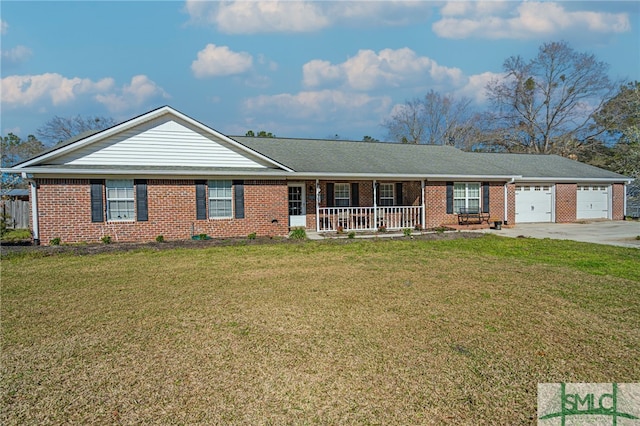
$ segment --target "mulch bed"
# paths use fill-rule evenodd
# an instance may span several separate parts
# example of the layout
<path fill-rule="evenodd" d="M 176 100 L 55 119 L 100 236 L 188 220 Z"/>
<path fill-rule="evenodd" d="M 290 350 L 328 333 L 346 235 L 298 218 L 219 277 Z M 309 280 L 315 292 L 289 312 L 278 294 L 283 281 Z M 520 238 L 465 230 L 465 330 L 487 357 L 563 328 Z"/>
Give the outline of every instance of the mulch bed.
<path fill-rule="evenodd" d="M 261 245 L 268 244 L 303 244 L 312 240 L 299 240 L 279 237 L 258 237 L 254 239 L 244 238 L 213 239 L 207 240 L 174 240 L 162 242 L 126 243 L 115 243 L 105 244 L 101 243 L 91 244 L 74 244 L 54 246 L 33 246 L 30 241 L 4 242 L 0 243 L 0 257 L 7 257 L 15 254 L 30 253 L 36 253 L 40 256 L 49 256 L 61 254 L 86 255 L 106 253 L 126 252 L 136 250 L 152 250 L 156 251 L 183 248 L 195 249 L 219 246 Z M 346 238 L 327 238 L 323 240 L 314 240 L 313 242 L 323 243 L 348 244 L 357 241 L 396 240 L 405 240 L 410 238 L 416 240 L 448 240 L 464 238 L 478 238 L 484 234 L 469 232 L 428 232 L 410 237 L 402 236 L 386 236 L 378 238 L 369 238 L 365 239 L 359 238 L 350 239 Z"/>

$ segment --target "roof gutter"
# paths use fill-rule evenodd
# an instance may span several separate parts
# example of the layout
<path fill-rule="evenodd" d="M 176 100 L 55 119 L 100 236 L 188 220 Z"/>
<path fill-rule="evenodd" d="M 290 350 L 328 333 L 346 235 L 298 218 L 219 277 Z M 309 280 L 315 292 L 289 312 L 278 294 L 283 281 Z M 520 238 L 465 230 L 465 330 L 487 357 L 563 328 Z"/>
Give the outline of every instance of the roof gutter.
<path fill-rule="evenodd" d="M 621 178 L 564 178 L 542 177 L 519 177 L 515 182 L 540 182 L 563 183 L 576 183 L 583 182 L 596 183 L 600 182 L 605 183 L 619 182 L 622 183 L 626 182 L 630 182 L 629 178 L 625 177 Z"/>
<path fill-rule="evenodd" d="M 220 170 L 211 171 L 206 169 L 194 170 L 167 170 L 159 169 L 155 170 L 141 169 L 96 169 L 88 168 L 82 169 L 30 167 L 1 169 L 4 173 L 28 173 L 41 176 L 69 175 L 82 176 L 107 176 L 111 175 L 124 176 L 128 175 L 145 176 L 197 177 L 204 176 L 241 176 L 266 178 L 270 177 L 298 179 L 302 178 L 309 179 L 378 179 L 382 178 L 389 179 L 421 180 L 438 181 L 463 180 L 488 181 L 510 181 L 523 177 L 512 175 L 478 175 L 448 174 L 410 174 L 388 173 L 352 173 L 310 172 L 290 172 L 282 170 L 274 170 L 256 169 L 256 171 Z"/>

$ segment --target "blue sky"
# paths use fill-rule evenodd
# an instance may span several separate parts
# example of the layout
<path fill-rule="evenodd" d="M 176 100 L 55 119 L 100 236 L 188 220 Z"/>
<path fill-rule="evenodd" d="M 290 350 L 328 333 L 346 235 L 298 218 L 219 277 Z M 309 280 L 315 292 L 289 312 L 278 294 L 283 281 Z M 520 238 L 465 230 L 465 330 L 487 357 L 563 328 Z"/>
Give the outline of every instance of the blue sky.
<path fill-rule="evenodd" d="M 321 1 L 241 2 L 113 1 L 36 2 L 0 1 L 1 27 L 1 135 L 13 132 L 24 138 L 54 116 L 97 115 L 125 120 L 166 104 L 223 133 L 240 136 L 250 129 L 268 131 L 282 137 L 339 138 L 360 140 L 366 135 L 385 140 L 387 131 L 380 125 L 394 107 L 431 90 L 471 99 L 477 108 L 485 108 L 484 87 L 489 79 L 499 77 L 504 60 L 513 54 L 532 59 L 541 43 L 564 40 L 577 51 L 591 53 L 610 65 L 611 79 L 640 80 L 640 1 L 486 2 Z"/>

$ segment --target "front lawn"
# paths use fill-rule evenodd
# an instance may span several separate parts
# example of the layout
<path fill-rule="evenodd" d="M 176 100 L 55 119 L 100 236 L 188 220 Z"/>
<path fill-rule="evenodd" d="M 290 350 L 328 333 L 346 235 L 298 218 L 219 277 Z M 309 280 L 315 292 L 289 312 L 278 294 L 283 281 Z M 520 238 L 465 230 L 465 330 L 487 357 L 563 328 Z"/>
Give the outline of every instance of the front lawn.
<path fill-rule="evenodd" d="M 82 256 L 15 256 L 2 259 L 1 424 L 484 424 L 536 424 L 536 388 L 539 382 L 635 382 L 640 376 L 640 250 L 563 241 L 487 237 L 444 241 L 340 241 L 129 252 Z"/>

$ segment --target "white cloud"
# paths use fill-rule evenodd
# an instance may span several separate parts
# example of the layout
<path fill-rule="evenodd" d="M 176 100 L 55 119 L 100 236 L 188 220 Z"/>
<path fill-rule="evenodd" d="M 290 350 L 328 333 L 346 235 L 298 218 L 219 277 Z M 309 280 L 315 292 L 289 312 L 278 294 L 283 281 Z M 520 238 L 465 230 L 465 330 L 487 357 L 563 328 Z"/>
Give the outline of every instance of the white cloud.
<path fill-rule="evenodd" d="M 434 82 L 456 84 L 460 82 L 463 76 L 461 69 L 444 67 L 428 57 L 421 57 L 409 48 L 396 49 L 384 49 L 377 53 L 371 50 L 360 50 L 357 55 L 340 64 L 334 65 L 327 61 L 315 60 L 306 63 L 303 67 L 303 84 L 307 87 L 315 87 L 333 85 L 341 85 L 356 90 L 368 90 L 386 87 L 405 87 L 417 84 L 424 84 L 427 76 Z"/>
<path fill-rule="evenodd" d="M 112 112 L 122 112 L 140 106 L 153 99 L 160 98 L 169 98 L 170 96 L 160 87 L 153 81 L 149 79 L 146 75 L 137 75 L 131 78 L 131 83 L 125 85 L 115 93 L 101 94 L 96 95 L 95 99 L 100 103 L 104 105 Z"/>
<path fill-rule="evenodd" d="M 192 62 L 191 68 L 195 76 L 200 78 L 226 76 L 243 73 L 251 69 L 253 63 L 253 59 L 251 55 L 245 52 L 233 52 L 226 46 L 217 46 L 213 44 L 209 44 L 197 54 L 197 59 Z"/>
<path fill-rule="evenodd" d="M 455 90 L 454 93 L 457 98 L 465 97 L 470 99 L 477 104 L 480 105 L 484 104 L 487 100 L 485 87 L 490 81 L 504 77 L 504 74 L 489 72 L 469 76 L 465 85 Z"/>
<path fill-rule="evenodd" d="M 189 15 L 192 22 L 213 25 L 221 32 L 232 34 L 249 34 L 273 32 L 313 32 L 335 25 L 341 25 L 350 27 L 403 25 L 415 21 L 424 21 L 428 18 L 433 7 L 432 2 L 412 1 L 383 1 L 365 2 L 343 1 L 331 2 L 309 1 L 247 1 L 209 2 L 197 0 L 186 0 L 185 10 Z"/>
<path fill-rule="evenodd" d="M 106 78 L 96 81 L 90 79 L 77 77 L 68 78 L 56 73 L 48 73 L 39 75 L 14 75 L 3 78 L 1 82 L 1 102 L 3 107 L 11 108 L 24 107 L 41 107 L 50 104 L 56 107 L 92 98 L 96 101 L 104 105 L 112 112 L 126 110 L 133 107 L 137 107 L 154 98 L 167 98 L 168 94 L 145 75 L 138 75 L 133 77 L 130 84 L 126 84 L 118 89 L 113 78 Z"/>
<path fill-rule="evenodd" d="M 510 38 L 526 39 L 543 36 L 551 36 L 569 31 L 577 33 L 598 33 L 602 34 L 626 32 L 631 29 L 628 13 L 613 13 L 589 11 L 569 11 L 561 4 L 553 2 L 489 2 L 448 2 L 441 10 L 442 19 L 434 23 L 432 27 L 435 33 L 439 36 L 445 38 L 459 39 L 471 37 L 477 37 L 493 39 Z"/>
<path fill-rule="evenodd" d="M 216 25 L 219 31 L 232 34 L 251 34 L 261 32 L 301 32 L 314 31 L 328 26 L 328 20 L 316 3 L 295 1 L 269 1 L 265 2 L 251 1 L 223 2 L 206 2 L 187 0 L 186 9 L 193 20 Z"/>
<path fill-rule="evenodd" d="M 2 20 L 0 20 L 0 33 L 1 35 L 5 35 L 7 33 L 8 29 L 8 24 L 6 21 Z"/>
<path fill-rule="evenodd" d="M 325 90 L 321 91 L 307 91 L 296 94 L 281 94 L 269 96 L 261 96 L 247 100 L 244 105 L 248 113 L 257 112 L 263 115 L 276 116 L 280 117 L 286 116 L 292 119 L 301 119 L 319 122 L 337 118 L 341 120 L 350 118 L 367 116 L 386 113 L 391 104 L 391 99 L 385 96 L 381 97 L 374 97 L 364 94 L 357 94 L 332 90 Z"/>
<path fill-rule="evenodd" d="M 79 95 L 108 91 L 113 85 L 114 81 L 109 77 L 95 82 L 89 79 L 73 78 L 68 78 L 56 73 L 47 73 L 38 75 L 15 75 L 2 78 L 2 86 L 1 101 L 4 106 L 12 107 L 33 105 L 49 99 L 54 106 L 74 101 Z"/>
<path fill-rule="evenodd" d="M 3 63 L 12 65 L 20 63 L 26 61 L 31 56 L 32 52 L 30 48 L 20 45 L 8 50 L 1 50 L 1 56 Z"/>

